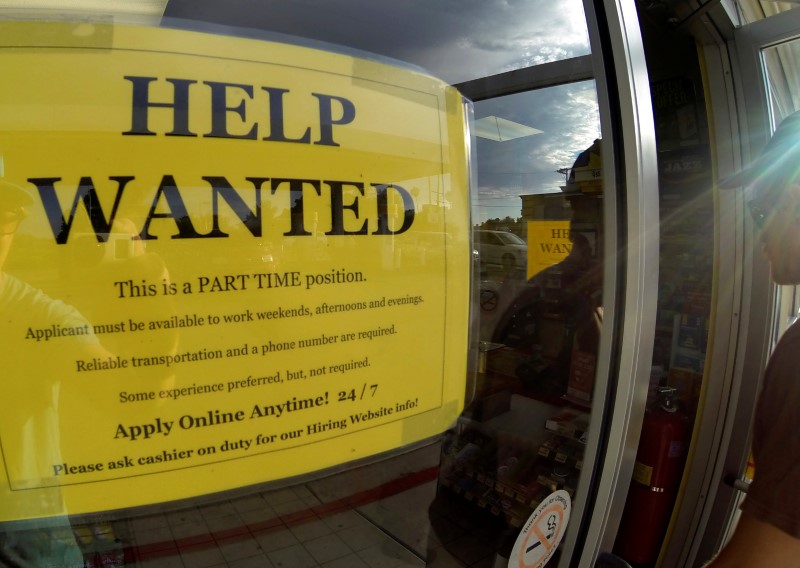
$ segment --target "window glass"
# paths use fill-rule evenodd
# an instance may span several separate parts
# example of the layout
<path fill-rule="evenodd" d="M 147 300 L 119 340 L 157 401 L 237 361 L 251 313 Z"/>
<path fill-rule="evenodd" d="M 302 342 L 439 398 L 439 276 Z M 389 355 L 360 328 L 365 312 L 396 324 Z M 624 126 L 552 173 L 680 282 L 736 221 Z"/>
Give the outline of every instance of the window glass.
<path fill-rule="evenodd" d="M 724 0 L 722 4 L 731 19 L 735 24 L 740 26 L 770 17 L 797 8 L 796 2 L 761 0 Z"/>
<path fill-rule="evenodd" d="M 386 566 L 487 566 L 506 563 L 522 527 L 546 495 L 562 490 L 575 500 L 582 477 L 593 474 L 583 463 L 602 317 L 603 206 L 602 145 L 595 82 L 582 81 L 487 100 L 474 104 L 477 172 L 470 201 L 479 303 L 473 307 L 480 348 L 475 392 L 458 422 L 441 426 L 447 432 L 388 454 L 297 478 L 107 513 L 29 520 L 7 524 L 0 529 L 0 563 L 16 564 L 24 557 L 41 566 Z M 192 20 L 226 27 L 210 28 L 213 32 L 258 35 L 264 31 L 326 43 L 341 51 L 356 49 L 421 67 L 451 84 L 590 53 L 582 2 L 414 2 L 316 1 L 278 2 L 175 0 L 166 5 L 164 26 L 194 27 Z M 423 297 L 446 300 L 448 287 L 468 290 L 467 281 L 429 287 L 430 266 L 465 244 L 466 226 L 458 240 L 435 229 L 440 219 L 450 214 L 449 200 L 430 174 L 416 176 L 411 194 L 425 203 L 414 215 L 432 228 L 409 247 L 398 237 L 391 254 L 374 261 L 417 273 Z M 269 267 L 292 263 L 293 251 L 264 243 L 263 254 L 251 260 Z M 376 251 L 362 248 L 340 250 L 321 237 L 317 263 L 331 256 L 357 258 Z M 114 260 L 126 260 L 141 243 L 116 238 L 108 253 Z M 222 184 L 219 193 L 234 212 L 227 221 L 245 223 L 250 217 Z M 445 329 L 430 327 L 431 337 L 419 336 L 420 346 L 446 341 Z M 240 97 L 224 108 L 227 118 L 244 117 Z M 347 123 L 344 103 L 328 116 L 329 123 Z M 403 204 L 395 200 L 388 204 L 397 217 L 393 230 L 402 224 Z M 17 229 L 20 218 L 3 218 L 3 235 Z M 415 433 L 398 427 L 397 446 Z M 285 142 L 297 142 L 303 132 L 285 131 Z M 93 234 L 82 242 L 86 251 L 96 252 Z M 418 348 L 405 356 L 428 365 Z M 152 205 L 155 222 L 170 215 Z M 196 159 L 210 168 L 215 156 L 203 155 Z M 220 253 L 203 260 L 209 264 L 226 261 Z M 347 201 L 338 205 L 344 216 L 354 210 Z M 363 391 L 344 392 L 346 401 L 370 391 Z M 46 270 L 75 270 L 67 262 Z M 220 230 L 211 220 L 201 230 Z M 224 134 L 248 135 L 245 129 Z M 350 190 L 345 200 L 359 198 Z"/>

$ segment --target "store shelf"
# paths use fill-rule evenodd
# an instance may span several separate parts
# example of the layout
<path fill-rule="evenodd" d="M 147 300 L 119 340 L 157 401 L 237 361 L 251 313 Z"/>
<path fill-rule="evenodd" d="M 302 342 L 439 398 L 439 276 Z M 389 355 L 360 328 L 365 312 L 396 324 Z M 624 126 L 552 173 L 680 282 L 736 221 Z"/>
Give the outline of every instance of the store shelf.
<path fill-rule="evenodd" d="M 546 420 L 551 416 L 554 410 L 553 405 L 542 401 L 517 394 L 512 394 L 510 398 L 510 405 L 508 411 L 489 420 L 485 423 L 487 427 L 497 432 L 520 436 L 529 439 L 532 424 L 539 424 L 544 425 Z"/>
<path fill-rule="evenodd" d="M 509 526 L 519 528 L 543 499 L 556 490 L 563 489 L 573 496 L 582 465 L 584 445 L 578 441 L 586 429 L 554 432 L 547 429 L 553 418 L 569 412 L 571 416 L 586 417 L 581 409 L 550 404 L 513 393 L 508 400 L 508 409 L 490 419 L 482 421 L 461 417 L 459 429 L 443 452 L 440 485 L 478 508 L 505 519 Z"/>

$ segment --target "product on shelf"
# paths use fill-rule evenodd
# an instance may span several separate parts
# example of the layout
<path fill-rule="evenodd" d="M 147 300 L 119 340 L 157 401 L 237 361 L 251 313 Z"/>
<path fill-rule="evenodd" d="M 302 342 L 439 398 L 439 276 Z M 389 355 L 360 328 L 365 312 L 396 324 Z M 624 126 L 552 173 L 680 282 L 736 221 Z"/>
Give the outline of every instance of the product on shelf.
<path fill-rule="evenodd" d="M 579 409 L 572 407 L 563 407 L 558 413 L 547 420 L 545 425 L 546 429 L 557 433 L 569 438 L 585 443 L 589 420 L 589 415 L 585 412 Z"/>

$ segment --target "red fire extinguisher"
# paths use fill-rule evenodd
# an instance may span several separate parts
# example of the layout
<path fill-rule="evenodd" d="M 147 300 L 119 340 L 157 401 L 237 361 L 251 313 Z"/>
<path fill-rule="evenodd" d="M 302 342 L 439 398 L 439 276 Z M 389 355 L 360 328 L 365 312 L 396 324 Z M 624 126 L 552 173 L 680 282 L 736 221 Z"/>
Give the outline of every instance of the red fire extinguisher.
<path fill-rule="evenodd" d="M 669 387 L 659 387 L 657 397 L 652 406 L 646 411 L 632 480 L 614 549 L 615 553 L 630 562 L 643 565 L 652 565 L 657 559 L 672 510 L 682 475 L 689 432 L 689 418 L 678 406 L 676 389 Z"/>

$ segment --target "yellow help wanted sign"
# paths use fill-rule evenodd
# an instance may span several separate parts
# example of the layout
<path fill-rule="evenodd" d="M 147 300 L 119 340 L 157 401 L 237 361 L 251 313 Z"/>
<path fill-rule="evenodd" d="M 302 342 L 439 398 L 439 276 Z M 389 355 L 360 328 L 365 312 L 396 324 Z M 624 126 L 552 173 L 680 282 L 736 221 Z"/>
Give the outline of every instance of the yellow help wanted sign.
<path fill-rule="evenodd" d="M 467 348 L 469 268 L 465 101 L 453 88 L 423 73 L 377 61 L 293 45 L 165 29 L 62 23 L 9 22 L 0 24 L 0 151 L 3 167 L 0 181 L 2 342 L 0 521 L 107 510 L 184 498 L 307 473 L 396 448 L 435 435 L 451 425 L 463 407 Z"/>

